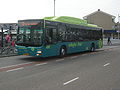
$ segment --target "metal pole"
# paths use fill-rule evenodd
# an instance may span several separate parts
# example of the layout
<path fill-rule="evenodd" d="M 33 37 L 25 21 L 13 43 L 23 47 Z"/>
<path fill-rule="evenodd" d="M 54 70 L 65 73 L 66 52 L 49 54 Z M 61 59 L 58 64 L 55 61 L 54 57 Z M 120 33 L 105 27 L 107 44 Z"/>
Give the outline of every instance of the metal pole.
<path fill-rule="evenodd" d="M 55 0 L 54 1 L 54 18 L 55 16 Z"/>
<path fill-rule="evenodd" d="M 16 38 L 18 42 L 18 37 L 20 29 L 19 25 L 17 29 L 17 37 Z"/>
<path fill-rule="evenodd" d="M 119 38 L 119 29 L 118 31 L 118 40 Z"/>
<path fill-rule="evenodd" d="M 3 27 L 1 27 L 1 47 L 3 47 L 3 38 L 4 36 Z"/>
<path fill-rule="evenodd" d="M 12 41 L 12 33 L 11 35 L 12 26 L 10 24 L 9 31 L 9 33 Z"/>
<path fill-rule="evenodd" d="M 118 40 L 119 38 L 119 33 L 120 29 L 119 31 L 120 28 L 119 19 L 120 17 L 118 13 Z"/>

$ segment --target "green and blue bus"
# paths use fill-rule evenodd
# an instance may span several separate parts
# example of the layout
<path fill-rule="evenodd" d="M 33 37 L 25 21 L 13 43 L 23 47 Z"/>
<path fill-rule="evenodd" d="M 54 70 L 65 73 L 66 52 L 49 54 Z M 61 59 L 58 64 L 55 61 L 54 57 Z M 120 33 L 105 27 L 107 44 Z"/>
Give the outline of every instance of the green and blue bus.
<path fill-rule="evenodd" d="M 97 49 L 102 48 L 103 44 L 102 32 L 102 28 L 98 27 L 97 25 L 89 24 L 88 25 L 87 21 L 72 17 L 64 16 L 60 16 L 62 17 L 46 17 L 42 19 L 37 19 L 19 20 L 18 23 L 18 32 L 16 45 L 17 53 L 20 55 L 25 55 L 41 57 L 58 56 L 64 57 L 67 53 L 68 54 L 79 52 L 88 51 L 95 51 L 95 49 Z"/>

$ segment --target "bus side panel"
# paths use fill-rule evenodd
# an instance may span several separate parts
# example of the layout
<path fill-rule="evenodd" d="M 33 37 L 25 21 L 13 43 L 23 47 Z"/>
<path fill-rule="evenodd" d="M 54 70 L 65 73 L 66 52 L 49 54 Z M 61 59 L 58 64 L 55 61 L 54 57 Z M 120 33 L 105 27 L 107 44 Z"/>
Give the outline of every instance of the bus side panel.
<path fill-rule="evenodd" d="M 60 51 L 61 46 L 65 45 L 66 46 L 67 46 L 66 43 L 57 43 L 53 44 L 44 46 L 43 51 L 43 57 L 56 56 L 58 56 Z"/>
<path fill-rule="evenodd" d="M 89 51 L 91 48 L 92 43 L 96 44 L 95 45 L 95 47 L 96 49 L 101 48 L 100 43 L 101 42 L 95 41 L 85 41 L 81 42 L 72 42 L 67 44 L 68 48 L 68 51 L 66 52 L 70 53 L 74 53 L 78 52 Z"/>
<path fill-rule="evenodd" d="M 103 44 L 102 40 L 98 40 L 96 41 L 89 41 L 75 42 L 61 42 L 54 44 L 43 46 L 38 48 L 36 47 L 29 47 L 21 46 L 17 46 L 19 56 L 20 55 L 24 55 L 37 56 L 38 53 L 36 52 L 38 51 L 42 51 L 41 55 L 38 55 L 40 57 L 45 57 L 54 56 L 58 56 L 60 51 L 61 46 L 64 46 L 62 45 L 66 46 L 67 50 L 67 54 L 79 52 L 87 51 L 91 50 L 90 49 L 93 42 L 95 44 L 95 48 L 97 49 L 102 48 Z"/>

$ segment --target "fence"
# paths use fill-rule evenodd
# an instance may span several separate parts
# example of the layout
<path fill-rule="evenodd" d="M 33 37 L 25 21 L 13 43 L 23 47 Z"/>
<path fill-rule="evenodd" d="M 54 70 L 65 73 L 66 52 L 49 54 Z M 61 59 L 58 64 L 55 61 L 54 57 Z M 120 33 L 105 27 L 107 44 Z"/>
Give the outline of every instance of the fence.
<path fill-rule="evenodd" d="M 0 56 L 5 56 L 3 55 L 7 56 L 12 55 L 14 54 L 15 56 L 16 52 L 15 49 L 16 51 L 15 47 L 15 43 L 16 35 L 14 39 L 11 34 L 12 33 L 8 33 L 6 34 L 3 30 L 3 28 L 1 28 L 0 37 Z"/>

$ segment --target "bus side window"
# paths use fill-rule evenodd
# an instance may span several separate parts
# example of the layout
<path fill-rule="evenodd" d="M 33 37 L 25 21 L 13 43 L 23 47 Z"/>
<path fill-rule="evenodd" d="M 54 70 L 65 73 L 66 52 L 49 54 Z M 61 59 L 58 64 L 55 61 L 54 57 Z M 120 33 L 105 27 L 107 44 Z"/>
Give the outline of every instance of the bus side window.
<path fill-rule="evenodd" d="M 59 25 L 58 28 L 57 40 L 60 42 L 66 41 L 66 29 L 65 25 Z"/>

